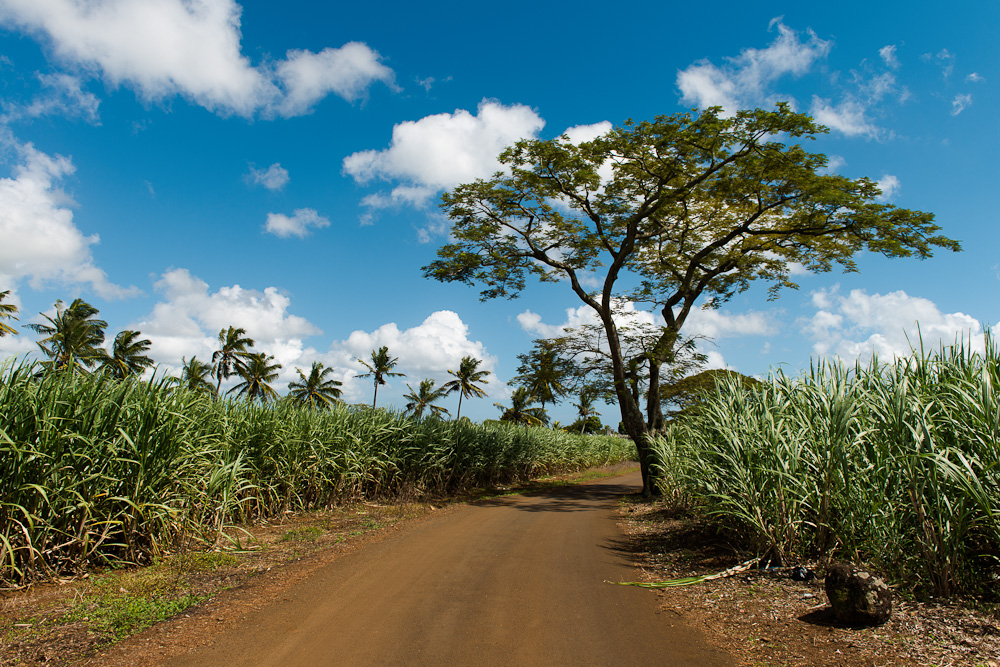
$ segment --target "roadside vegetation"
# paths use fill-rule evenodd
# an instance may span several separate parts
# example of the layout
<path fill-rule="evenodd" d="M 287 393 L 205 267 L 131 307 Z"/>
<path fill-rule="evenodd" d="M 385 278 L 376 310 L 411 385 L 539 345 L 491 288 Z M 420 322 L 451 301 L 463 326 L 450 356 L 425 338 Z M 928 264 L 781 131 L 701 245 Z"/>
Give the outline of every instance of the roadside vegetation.
<path fill-rule="evenodd" d="M 164 553 L 240 545 L 238 525 L 254 523 L 287 511 L 311 511 L 353 500 L 440 495 L 623 461 L 635 455 L 629 439 L 575 435 L 556 430 L 495 423 L 477 425 L 466 420 L 444 421 L 433 416 L 417 420 L 400 412 L 330 403 L 328 410 L 303 406 L 292 397 L 271 402 L 217 399 L 213 392 L 193 390 L 169 378 L 116 380 L 111 374 L 48 369 L 39 364 L 9 362 L 0 369 L 0 558 L 3 587 L 18 586 L 38 579 L 75 574 L 88 567 L 148 563 Z"/>
<path fill-rule="evenodd" d="M 1000 353 L 996 341 L 987 334 L 985 353 L 974 352 L 966 343 L 917 353 L 908 358 L 849 367 L 826 361 L 793 378 L 777 371 L 761 383 L 748 384 L 726 374 L 655 441 L 656 465 L 663 489 L 673 500 L 699 507 L 735 543 L 780 565 L 841 559 L 868 564 L 909 590 L 940 596 L 983 593 L 995 596 L 1000 576 Z"/>

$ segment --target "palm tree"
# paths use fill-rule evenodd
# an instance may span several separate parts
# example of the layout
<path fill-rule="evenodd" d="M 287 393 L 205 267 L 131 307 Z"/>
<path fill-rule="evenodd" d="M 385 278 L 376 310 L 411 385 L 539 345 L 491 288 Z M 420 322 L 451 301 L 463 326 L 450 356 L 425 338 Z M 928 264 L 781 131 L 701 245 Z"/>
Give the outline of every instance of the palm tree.
<path fill-rule="evenodd" d="M 266 403 L 277 398 L 279 394 L 269 385 L 279 376 L 278 369 L 283 368 L 281 364 L 273 363 L 274 357 L 270 355 L 266 356 L 262 353 L 251 353 L 246 356 L 244 361 L 239 362 L 236 369 L 237 373 L 243 380 L 232 388 L 229 393 L 236 392 L 237 397 L 244 397 L 250 400 L 260 399 L 262 402 Z"/>
<path fill-rule="evenodd" d="M 433 416 L 441 416 L 450 413 L 446 408 L 432 404 L 436 401 L 446 396 L 448 392 L 445 388 L 435 388 L 435 383 L 433 379 L 423 379 L 419 385 L 419 389 L 415 391 L 411 386 L 407 384 L 410 393 L 403 396 L 410 401 L 406 406 L 406 410 L 413 415 L 416 419 L 420 419 L 425 409 L 429 408 Z"/>
<path fill-rule="evenodd" d="M 524 387 L 516 388 L 511 396 L 512 404 L 509 408 L 499 403 L 493 404 L 503 412 L 499 420 L 524 425 L 542 425 L 548 422 L 548 417 L 543 407 L 529 407 L 535 400 L 529 391 Z"/>
<path fill-rule="evenodd" d="M 544 409 L 546 402 L 555 402 L 568 393 L 570 389 L 564 384 L 573 373 L 573 364 L 559 356 L 551 341 L 543 339 L 535 342 L 535 348 L 529 353 L 517 356 L 521 364 L 518 369 L 518 376 L 514 379 L 527 389 Z"/>
<path fill-rule="evenodd" d="M 30 324 L 26 327 L 46 337 L 36 343 L 50 360 L 45 364 L 54 369 L 91 367 L 107 354 L 101 347 L 104 341 L 107 322 L 95 318 L 99 311 L 93 306 L 77 297 L 68 308 L 64 308 L 61 299 L 55 303 L 56 311 L 55 317 L 42 314 L 50 324 Z"/>
<path fill-rule="evenodd" d="M 220 330 L 218 337 L 220 348 L 211 356 L 214 367 L 213 373 L 217 379 L 216 391 L 217 395 L 221 389 L 221 383 L 224 379 L 228 379 L 238 368 L 239 364 L 250 356 L 252 347 L 256 344 L 254 340 L 246 336 L 246 329 L 230 327 Z"/>
<path fill-rule="evenodd" d="M 456 419 L 460 419 L 461 402 L 463 397 L 484 397 L 487 393 L 475 384 L 489 384 L 485 378 L 491 372 L 476 370 L 482 361 L 471 356 L 466 356 L 461 359 L 458 373 L 448 369 L 448 373 L 456 378 L 444 384 L 442 388 L 449 393 L 459 391 L 459 401 Z"/>
<path fill-rule="evenodd" d="M 389 357 L 387 346 L 383 346 L 376 352 L 374 349 L 371 354 L 371 364 L 361 359 L 357 359 L 369 372 L 354 377 L 361 378 L 374 376 L 374 394 L 372 408 L 374 409 L 377 398 L 378 385 L 386 385 L 385 377 L 405 376 L 405 374 L 392 372 L 392 368 L 396 366 L 399 358 Z"/>
<path fill-rule="evenodd" d="M 151 367 L 154 363 L 153 359 L 145 355 L 151 345 L 151 341 L 147 339 L 137 340 L 141 334 L 137 331 L 129 330 L 123 330 L 115 338 L 111 354 L 105 354 L 101 361 L 101 369 L 118 379 L 123 379 L 131 375 L 139 375 L 147 368 Z"/>
<path fill-rule="evenodd" d="M 181 376 L 178 380 L 178 384 L 189 390 L 199 392 L 204 392 L 214 394 L 217 392 L 216 387 L 212 385 L 208 379 L 212 376 L 213 371 L 213 367 L 209 364 L 200 361 L 195 357 L 188 361 L 182 357 L 183 368 Z"/>
<path fill-rule="evenodd" d="M 290 396 L 297 402 L 319 408 L 328 408 L 341 396 L 342 392 L 340 388 L 342 382 L 332 379 L 326 379 L 327 375 L 334 372 L 333 368 L 326 367 L 320 362 L 314 360 L 308 378 L 300 369 L 295 368 L 301 380 L 290 382 L 288 386 Z"/>
<path fill-rule="evenodd" d="M 0 337 L 7 335 L 16 335 L 20 333 L 1 320 L 12 319 L 17 320 L 16 314 L 19 308 L 14 304 L 2 303 L 5 298 L 10 294 L 10 290 L 0 291 Z"/>
<path fill-rule="evenodd" d="M 579 399 L 579 403 L 573 403 L 574 407 L 576 407 L 582 424 L 580 433 L 584 434 L 587 424 L 588 419 L 592 416 L 596 416 L 600 414 L 594 407 L 593 403 L 596 398 L 596 391 L 589 387 L 585 386 L 580 390 Z"/>

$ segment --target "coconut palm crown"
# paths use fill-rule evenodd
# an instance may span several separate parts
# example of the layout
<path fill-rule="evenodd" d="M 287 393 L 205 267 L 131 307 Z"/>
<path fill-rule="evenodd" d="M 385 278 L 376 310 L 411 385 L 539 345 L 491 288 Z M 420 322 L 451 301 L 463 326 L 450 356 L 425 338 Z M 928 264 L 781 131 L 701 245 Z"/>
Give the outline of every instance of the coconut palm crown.
<path fill-rule="evenodd" d="M 446 408 L 432 404 L 436 401 L 446 396 L 448 392 L 444 387 L 436 388 L 434 379 L 423 379 L 420 384 L 418 390 L 414 390 L 411 386 L 407 385 L 410 392 L 403 397 L 409 401 L 406 405 L 407 412 L 417 419 L 421 418 L 425 410 L 430 409 L 432 416 L 442 416 L 450 413 Z"/>
<path fill-rule="evenodd" d="M 476 383 L 489 384 L 485 377 L 491 374 L 487 370 L 476 370 L 483 361 L 471 356 L 464 356 L 461 361 L 457 372 L 448 369 L 448 373 L 456 378 L 444 384 L 442 388 L 448 393 L 459 392 L 459 401 L 456 419 L 460 419 L 462 397 L 484 397 L 487 393 L 481 388 Z"/>
<path fill-rule="evenodd" d="M 101 347 L 104 341 L 107 322 L 97 319 L 98 309 L 78 297 L 68 307 L 64 307 L 62 300 L 56 301 L 56 313 L 54 317 L 42 314 L 48 323 L 28 324 L 26 327 L 46 337 L 36 343 L 50 361 L 44 362 L 47 367 L 56 369 L 71 368 L 91 368 L 107 354 Z"/>
<path fill-rule="evenodd" d="M 405 374 L 393 372 L 392 370 L 398 362 L 398 358 L 389 356 L 388 350 L 387 346 L 383 346 L 377 351 L 373 350 L 371 354 L 371 364 L 359 358 L 357 360 L 369 371 L 362 374 L 356 375 L 357 378 L 374 377 L 374 394 L 372 407 L 374 409 L 377 398 L 378 385 L 386 385 L 385 377 L 405 377 Z"/>
<path fill-rule="evenodd" d="M 282 365 L 274 362 L 274 357 L 270 355 L 266 356 L 262 353 L 251 353 L 242 361 L 238 365 L 236 371 L 243 381 L 234 386 L 228 393 L 236 393 L 237 397 L 246 398 L 250 401 L 259 399 L 262 403 L 267 403 L 278 398 L 278 393 L 268 384 L 277 378 Z"/>
<path fill-rule="evenodd" d="M 503 412 L 499 420 L 516 424 L 536 426 L 543 425 L 548 422 L 548 416 L 543 407 L 530 407 L 535 402 L 535 398 L 526 387 L 518 387 L 511 395 L 512 406 L 508 407 L 500 403 L 493 404 Z"/>
<path fill-rule="evenodd" d="M 130 330 L 123 330 L 116 337 L 110 354 L 105 354 L 100 361 L 101 369 L 117 379 L 122 379 L 134 375 L 141 375 L 143 371 L 154 365 L 153 359 L 146 355 L 151 345 L 151 341 L 147 339 L 139 339 L 141 332 Z"/>
<path fill-rule="evenodd" d="M 230 327 L 220 330 L 218 337 L 220 348 L 212 355 L 212 362 L 214 366 L 213 374 L 217 378 L 216 393 L 221 390 L 221 382 L 231 376 L 242 362 L 248 359 L 251 354 L 256 341 L 246 336 L 246 329 Z"/>
<path fill-rule="evenodd" d="M 334 379 L 328 379 L 327 375 L 334 372 L 333 368 L 325 367 L 321 362 L 313 361 L 308 378 L 301 369 L 295 368 L 301 380 L 288 383 L 289 394 L 295 402 L 317 408 L 330 408 L 342 394 L 342 382 Z"/>
<path fill-rule="evenodd" d="M 2 303 L 10 293 L 10 289 L 0 292 L 0 337 L 8 335 L 17 335 L 19 332 L 2 321 L 8 319 L 17 320 L 16 314 L 19 308 L 16 305 L 8 303 Z"/>

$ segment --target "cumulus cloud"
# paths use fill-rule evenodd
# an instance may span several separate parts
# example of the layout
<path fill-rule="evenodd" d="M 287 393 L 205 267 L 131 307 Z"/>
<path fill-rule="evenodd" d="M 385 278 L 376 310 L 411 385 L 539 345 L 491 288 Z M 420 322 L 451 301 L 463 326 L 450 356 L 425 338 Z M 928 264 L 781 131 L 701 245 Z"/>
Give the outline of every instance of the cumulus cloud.
<path fill-rule="evenodd" d="M 813 292 L 812 301 L 817 310 L 813 316 L 802 322 L 802 332 L 814 339 L 813 352 L 821 356 L 838 356 L 847 361 L 870 359 L 874 355 L 887 359 L 910 354 L 912 346 L 919 346 L 921 337 L 925 347 L 953 343 L 963 336 L 979 349 L 983 349 L 983 333 L 980 321 L 963 313 L 943 313 L 931 300 L 911 296 L 902 290 L 884 294 L 868 294 L 865 290 L 857 289 L 844 296 L 835 288 Z"/>
<path fill-rule="evenodd" d="M 31 315 L 24 312 L 23 305 L 18 292 L 9 285 L 0 281 L 0 291 L 10 291 L 3 300 L 4 304 L 15 306 L 19 312 L 14 315 L 18 320 L 8 319 L 3 321 L 20 333 L 0 337 L 0 357 L 7 358 L 37 352 L 38 348 L 33 337 L 24 335 L 19 325 L 26 322 Z"/>
<path fill-rule="evenodd" d="M 579 125 L 568 128 L 564 133 L 568 138 L 571 143 L 575 145 L 594 140 L 598 137 L 608 133 L 613 127 L 610 121 L 602 121 L 594 124 L 584 125 Z"/>
<path fill-rule="evenodd" d="M 310 232 L 311 228 L 324 228 L 330 225 L 329 219 L 319 215 L 316 210 L 308 208 L 295 209 L 292 217 L 277 213 L 269 213 L 265 225 L 265 231 L 281 238 L 287 238 L 293 236 L 304 239 Z"/>
<path fill-rule="evenodd" d="M 875 183 L 881 189 L 881 194 L 877 199 L 884 202 L 893 200 L 899 192 L 901 188 L 901 183 L 896 175 L 886 174 Z"/>
<path fill-rule="evenodd" d="M 285 60 L 255 68 L 241 50 L 241 7 L 233 0 L 152 0 L 144 3 L 127 0 L 6 0 L 0 7 L 0 22 L 42 38 L 60 61 L 101 75 L 111 86 L 125 85 L 135 89 L 143 100 L 155 101 L 179 94 L 211 111 L 249 117 L 260 111 L 267 115 L 298 115 L 310 112 L 312 105 L 331 91 L 347 100 L 357 99 L 376 80 L 392 84 L 393 72 L 380 63 L 380 55 L 363 44 L 352 42 L 338 49 L 325 49 L 319 53 L 297 50 L 289 51 Z"/>
<path fill-rule="evenodd" d="M 827 57 L 833 42 L 821 39 L 809 29 L 803 40 L 798 32 L 784 25 L 779 18 L 771 21 L 770 29 L 777 28 L 778 36 L 764 49 L 749 48 L 742 50 L 739 56 L 728 58 L 723 65 L 717 66 L 707 59 L 701 60 L 678 72 L 676 82 L 681 92 L 683 102 L 702 108 L 721 106 L 730 114 L 740 109 L 758 106 L 762 103 L 772 101 L 769 89 L 774 82 L 787 75 L 799 77 L 804 74 L 818 61 Z"/>
<path fill-rule="evenodd" d="M 332 92 L 347 101 L 354 101 L 364 97 L 373 82 L 380 81 L 395 89 L 393 70 L 381 63 L 380 55 L 363 43 L 351 42 L 339 48 L 327 48 L 318 53 L 300 50 L 288 51 L 286 60 L 277 64 L 275 69 L 285 91 L 284 97 L 276 107 L 282 116 L 298 116 L 309 112 L 316 103 Z"/>
<path fill-rule="evenodd" d="M 141 331 L 152 341 L 151 354 L 157 361 L 174 368 L 180 367 L 182 357 L 196 356 L 207 363 L 216 349 L 219 331 L 232 326 L 246 329 L 247 335 L 255 340 L 257 349 L 273 355 L 285 366 L 282 374 L 295 375 L 290 365 L 300 361 L 304 351 L 303 337 L 321 333 L 317 327 L 304 318 L 289 313 L 290 297 L 275 287 L 268 287 L 261 291 L 244 288 L 238 285 L 224 286 L 213 292 L 208 284 L 185 269 L 177 268 L 165 272 L 153 287 L 163 296 L 150 313 L 130 327 Z"/>
<path fill-rule="evenodd" d="M 279 163 L 275 163 L 266 169 L 257 169 L 251 165 L 250 170 L 245 179 L 250 185 L 259 185 L 269 190 L 274 191 L 282 189 L 290 180 L 288 171 L 282 167 Z"/>
<path fill-rule="evenodd" d="M 343 160 L 343 171 L 362 186 L 375 181 L 397 182 L 391 190 L 368 195 L 362 201 L 363 205 L 373 209 L 402 205 L 424 206 L 435 193 L 462 183 L 490 176 L 500 168 L 496 159 L 501 150 L 522 138 L 534 138 L 544 125 L 544 120 L 532 109 L 521 104 L 505 105 L 493 100 L 482 100 L 475 115 L 461 108 L 454 112 L 431 115 L 415 121 L 405 121 L 394 126 L 389 147 L 382 150 L 366 150 L 350 155 Z"/>
<path fill-rule="evenodd" d="M 965 81 L 972 83 L 978 83 L 986 80 L 985 78 L 979 74 L 974 72 L 966 76 Z"/>
<path fill-rule="evenodd" d="M 389 392 L 401 388 L 408 382 L 413 385 L 425 378 L 434 379 L 439 385 L 453 378 L 446 371 L 457 369 L 463 356 L 472 356 L 482 361 L 479 369 L 495 373 L 497 359 L 487 351 L 483 342 L 469 339 L 469 328 L 457 313 L 447 310 L 433 312 L 419 325 L 401 330 L 396 323 L 387 323 L 370 332 L 359 330 L 352 332 L 346 340 L 335 342 L 324 357 L 330 365 L 351 369 L 344 377 L 345 396 L 356 401 L 371 394 L 371 379 L 358 379 L 353 376 L 366 371 L 355 359 L 369 359 L 372 351 L 384 346 L 388 347 L 390 355 L 399 359 L 397 371 L 405 373 L 406 377 L 390 382 Z M 506 387 L 494 374 L 486 378 L 489 382 L 484 388 L 491 397 L 504 398 Z"/>
<path fill-rule="evenodd" d="M 73 223 L 72 200 L 60 187 L 62 180 L 74 172 L 72 161 L 64 156 L 50 156 L 36 149 L 29 143 L 17 147 L 21 162 L 15 166 L 11 177 L 0 179 L 0 256 L 0 283 L 12 285 L 22 279 L 29 279 L 33 288 L 52 282 L 88 285 L 103 298 L 121 298 L 139 293 L 135 288 L 123 288 L 110 282 L 105 272 L 95 265 L 90 248 L 100 240 L 97 235 L 85 236 Z"/>

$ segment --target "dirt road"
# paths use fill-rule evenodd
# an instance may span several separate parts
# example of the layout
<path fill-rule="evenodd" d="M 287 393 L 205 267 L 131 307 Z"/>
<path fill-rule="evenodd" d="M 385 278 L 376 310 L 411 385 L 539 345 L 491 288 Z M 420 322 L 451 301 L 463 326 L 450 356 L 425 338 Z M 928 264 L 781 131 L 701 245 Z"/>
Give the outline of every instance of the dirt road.
<path fill-rule="evenodd" d="M 617 547 L 620 536 L 614 511 L 618 497 L 639 487 L 638 473 L 529 496 L 512 496 L 479 503 L 441 514 L 335 560 L 248 617 L 244 623 L 219 633 L 211 645 L 166 663 L 174 667 L 194 665 L 355 666 L 375 665 L 442 666 L 670 665 L 729 665 L 731 659 L 705 646 L 699 633 L 669 615 L 657 613 L 656 597 L 651 591 L 603 583 L 635 579 L 637 573 Z"/>

